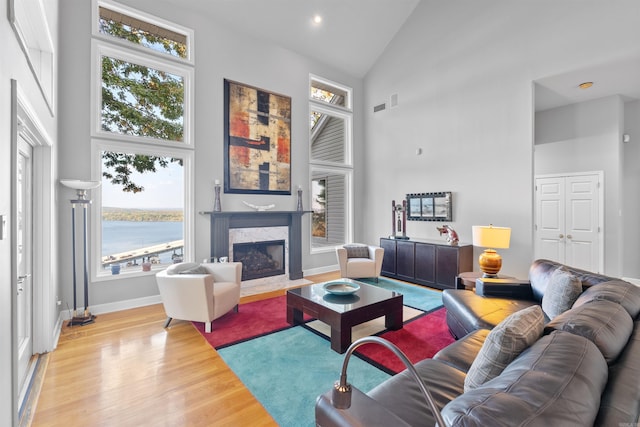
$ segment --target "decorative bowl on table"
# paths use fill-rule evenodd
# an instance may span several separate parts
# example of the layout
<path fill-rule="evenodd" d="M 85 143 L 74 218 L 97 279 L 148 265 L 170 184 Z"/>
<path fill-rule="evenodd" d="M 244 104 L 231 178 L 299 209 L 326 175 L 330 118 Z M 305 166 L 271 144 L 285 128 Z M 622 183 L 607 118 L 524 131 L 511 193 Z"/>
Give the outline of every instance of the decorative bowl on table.
<path fill-rule="evenodd" d="M 323 296 L 323 300 L 329 303 L 335 304 L 339 304 L 344 305 L 357 303 L 361 299 L 358 295 L 354 293 L 350 294 L 335 294 L 327 293 Z"/>
<path fill-rule="evenodd" d="M 349 295 L 353 294 L 359 290 L 361 286 L 356 283 L 345 281 L 332 281 L 324 284 L 323 288 L 327 292 L 334 295 Z"/>

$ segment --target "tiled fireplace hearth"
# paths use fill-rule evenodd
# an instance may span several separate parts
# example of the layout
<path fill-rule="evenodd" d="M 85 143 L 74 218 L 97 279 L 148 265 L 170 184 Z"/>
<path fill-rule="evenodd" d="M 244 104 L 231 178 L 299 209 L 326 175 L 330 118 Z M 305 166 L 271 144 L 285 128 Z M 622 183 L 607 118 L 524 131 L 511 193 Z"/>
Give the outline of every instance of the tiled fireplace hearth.
<path fill-rule="evenodd" d="M 301 218 L 307 211 L 233 211 L 229 212 L 203 212 L 211 217 L 210 239 L 211 243 L 211 257 L 228 257 L 233 260 L 233 243 L 254 242 L 261 242 L 270 240 L 280 239 L 285 240 L 285 263 L 290 281 L 303 278 L 302 264 Z"/>

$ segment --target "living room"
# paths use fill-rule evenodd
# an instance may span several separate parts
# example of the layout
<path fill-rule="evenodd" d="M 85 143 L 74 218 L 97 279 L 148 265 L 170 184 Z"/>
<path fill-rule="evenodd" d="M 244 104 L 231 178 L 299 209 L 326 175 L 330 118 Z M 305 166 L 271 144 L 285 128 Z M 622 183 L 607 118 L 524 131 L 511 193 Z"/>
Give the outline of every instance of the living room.
<path fill-rule="evenodd" d="M 454 195 L 453 225 L 463 241 L 471 241 L 471 225 L 490 224 L 512 227 L 511 247 L 503 252 L 505 274 L 524 277 L 534 256 L 534 207 L 533 180 L 536 169 L 534 146 L 535 103 L 544 79 L 636 60 L 640 56 L 638 6 L 636 1 L 545 1 L 509 2 L 435 1 L 403 2 L 410 15 L 371 67 L 357 72 L 338 64 L 327 64 L 229 26 L 225 20 L 166 1 L 132 0 L 120 3 L 193 30 L 195 51 L 193 69 L 195 82 L 193 192 L 191 200 L 192 235 L 191 260 L 210 258 L 209 218 L 198 213 L 213 210 L 213 185 L 224 177 L 223 116 L 223 80 L 229 79 L 289 96 L 292 100 L 291 189 L 303 184 L 306 198 L 309 186 L 308 113 L 309 78 L 311 74 L 353 88 L 353 240 L 373 244 L 391 233 L 391 200 L 402 201 L 408 193 L 451 191 Z M 62 178 L 97 179 L 90 142 L 92 137 L 92 19 L 95 3 L 81 0 L 43 2 L 53 41 L 57 69 L 50 100 L 42 94 L 8 19 L 0 24 L 4 42 L 0 115 L 5 123 L 4 144 L 0 144 L 2 167 L 0 214 L 4 223 L 0 249 L 3 283 L 14 283 L 12 240 L 4 237 L 15 221 L 12 215 L 12 97 L 10 79 L 16 79 L 19 93 L 31 107 L 39 129 L 52 148 L 43 170 L 51 185 L 44 209 L 51 221 L 43 243 L 47 261 L 39 276 L 44 276 L 40 344 L 36 352 L 54 349 L 57 331 L 72 302 L 70 199 L 75 193 L 58 185 Z M 633 221 L 637 207 L 637 168 L 638 102 L 614 92 L 600 95 L 615 97 L 618 144 L 605 152 L 619 163 L 607 165 L 603 272 L 611 276 L 640 278 L 640 267 L 636 262 L 638 227 Z M 153 275 L 123 276 L 90 283 L 91 306 L 113 311 L 151 302 L 159 295 Z M 222 194 L 222 210 L 248 210 L 243 201 L 258 205 L 276 204 L 278 210 L 295 209 L 295 190 L 289 195 L 256 195 Z M 306 276 L 336 269 L 334 251 L 311 251 L 308 222 L 303 229 L 302 268 Z M 1 299 L 4 316 L 0 361 L 4 372 L 12 372 L 12 297 Z M 407 232 L 410 237 L 440 238 L 433 222 L 410 222 Z M 3 418 L 15 413 L 15 386 L 5 383 L 0 392 Z M 582 170 L 605 170 L 604 166 L 590 164 Z M 373 107 L 385 103 L 387 109 L 374 113 Z M 622 143 L 622 135 L 631 135 L 629 143 Z"/>

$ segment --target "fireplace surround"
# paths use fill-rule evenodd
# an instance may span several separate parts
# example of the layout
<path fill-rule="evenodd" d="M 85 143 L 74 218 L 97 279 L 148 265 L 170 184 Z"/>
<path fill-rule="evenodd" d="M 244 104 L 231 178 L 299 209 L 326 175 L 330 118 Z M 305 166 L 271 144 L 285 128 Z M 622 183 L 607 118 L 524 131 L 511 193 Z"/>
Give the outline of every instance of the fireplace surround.
<path fill-rule="evenodd" d="M 202 212 L 210 217 L 211 224 L 210 229 L 211 256 L 216 258 L 223 257 L 229 257 L 229 229 L 271 227 L 279 227 L 286 226 L 288 230 L 288 259 L 284 261 L 288 269 L 289 280 L 303 279 L 302 264 L 302 216 L 312 211 L 242 211 L 212 212 Z"/>

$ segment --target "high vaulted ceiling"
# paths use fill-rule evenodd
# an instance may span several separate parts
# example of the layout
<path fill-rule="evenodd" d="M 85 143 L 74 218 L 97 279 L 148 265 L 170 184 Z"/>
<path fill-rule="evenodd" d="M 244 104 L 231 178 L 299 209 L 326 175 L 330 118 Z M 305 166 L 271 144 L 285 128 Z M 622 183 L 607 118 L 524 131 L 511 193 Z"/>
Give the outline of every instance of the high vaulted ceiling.
<path fill-rule="evenodd" d="M 414 10 L 421 0 L 163 0 L 177 8 L 188 9 L 209 17 L 216 22 L 258 38 L 268 40 L 282 47 L 331 65 L 358 77 L 364 77 Z M 535 106 L 537 111 L 616 94 L 623 96 L 625 100 L 640 99 L 640 58 L 632 57 L 609 62 L 597 63 L 592 66 L 538 80 L 536 85 Z M 578 89 L 577 85 L 584 81 L 594 81 L 593 87 L 587 90 Z M 313 24 L 313 18 L 317 13 L 324 19 L 319 25 Z"/>
<path fill-rule="evenodd" d="M 333 66 L 358 77 L 363 77 L 372 66 L 421 0 L 165 0 L 182 9 L 189 9 L 208 16 L 228 26 L 262 39 L 266 39 L 283 47 Z M 321 24 L 313 24 L 313 18 L 317 14 L 323 18 Z"/>

